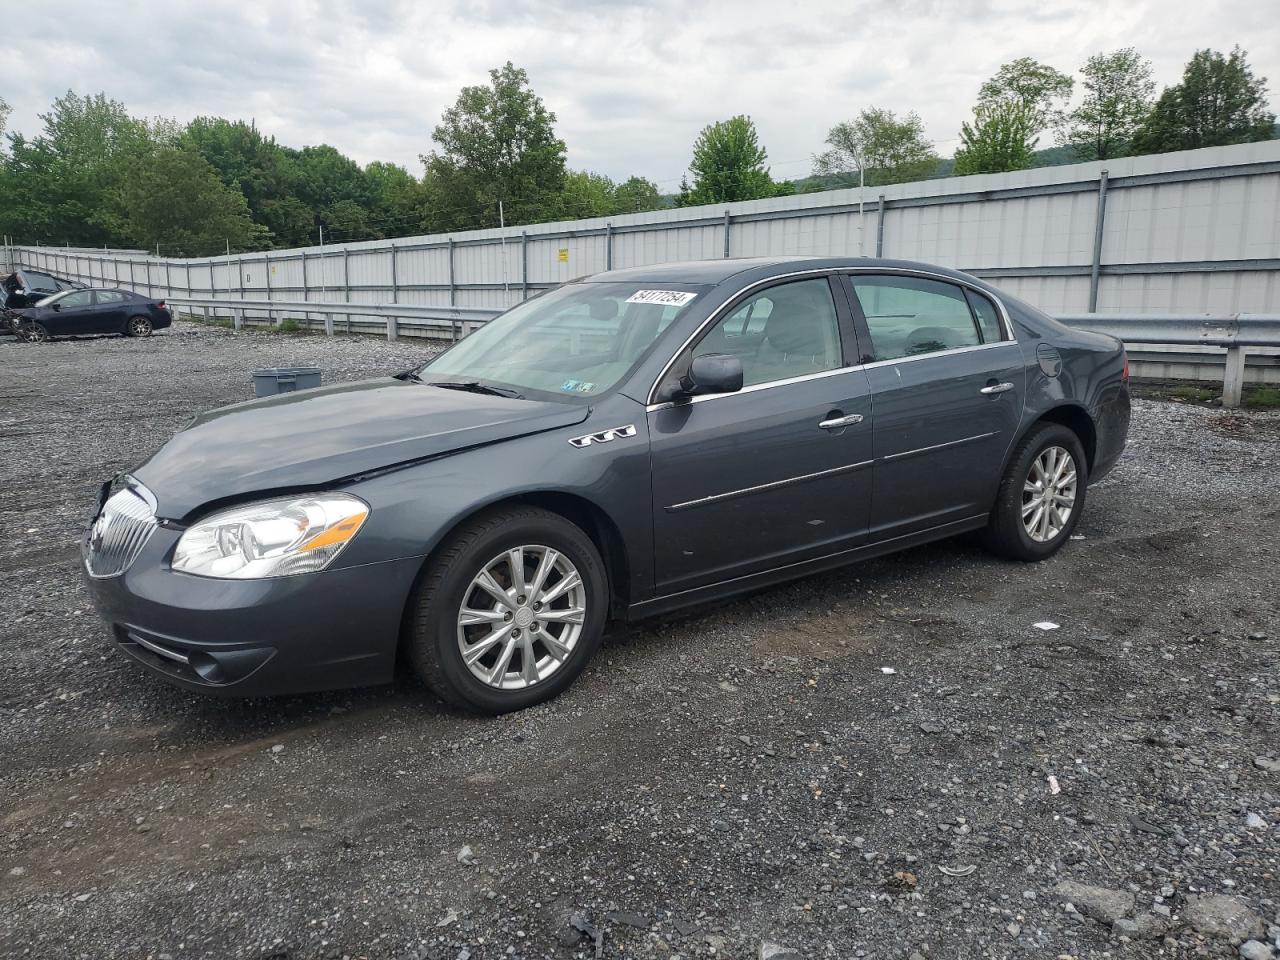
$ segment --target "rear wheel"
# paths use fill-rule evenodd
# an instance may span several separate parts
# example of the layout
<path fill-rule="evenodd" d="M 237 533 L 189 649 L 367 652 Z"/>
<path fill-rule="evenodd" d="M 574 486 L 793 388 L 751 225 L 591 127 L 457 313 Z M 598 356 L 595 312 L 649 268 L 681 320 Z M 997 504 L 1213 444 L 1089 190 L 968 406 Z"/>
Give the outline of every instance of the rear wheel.
<path fill-rule="evenodd" d="M 1084 509 L 1087 481 L 1087 462 L 1078 436 L 1068 427 L 1053 423 L 1045 423 L 1033 429 L 1015 450 L 1001 484 L 985 535 L 985 542 L 993 552 L 1012 559 L 1036 561 L 1048 558 L 1068 541 Z"/>
<path fill-rule="evenodd" d="M 416 673 L 444 700 L 455 705 L 494 715 L 523 708 L 555 697 L 572 683 L 597 649 L 605 626 L 608 600 L 607 576 L 597 549 L 581 529 L 558 515 L 538 508 L 516 507 L 485 514 L 455 533 L 433 559 L 415 593 L 410 608 L 408 654 Z"/>
<path fill-rule="evenodd" d="M 153 328 L 151 320 L 147 317 L 138 315 L 130 318 L 127 324 L 127 335 L 134 337 L 146 337 L 151 335 Z"/>

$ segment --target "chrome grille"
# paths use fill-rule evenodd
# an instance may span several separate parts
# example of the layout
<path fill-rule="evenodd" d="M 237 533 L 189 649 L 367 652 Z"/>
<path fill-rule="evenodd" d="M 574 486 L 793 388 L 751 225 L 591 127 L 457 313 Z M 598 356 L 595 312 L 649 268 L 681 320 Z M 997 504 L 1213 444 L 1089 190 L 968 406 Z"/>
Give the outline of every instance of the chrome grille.
<path fill-rule="evenodd" d="M 108 498 L 91 526 L 84 547 L 85 565 L 91 576 L 101 578 L 112 577 L 124 573 L 137 557 L 156 527 L 155 509 L 148 492 L 137 484 L 129 484 Z"/>

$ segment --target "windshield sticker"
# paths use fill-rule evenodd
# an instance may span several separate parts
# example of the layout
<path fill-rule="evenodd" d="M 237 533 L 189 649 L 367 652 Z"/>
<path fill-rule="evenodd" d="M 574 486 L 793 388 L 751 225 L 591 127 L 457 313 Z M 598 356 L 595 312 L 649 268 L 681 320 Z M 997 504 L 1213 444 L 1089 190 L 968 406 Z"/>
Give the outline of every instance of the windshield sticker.
<path fill-rule="evenodd" d="M 624 302 L 630 303 L 655 304 L 666 306 L 684 306 L 693 300 L 698 294 L 690 292 L 669 290 L 639 290 Z"/>
<path fill-rule="evenodd" d="M 593 391 L 595 387 L 595 383 L 575 380 L 567 380 L 562 385 L 560 389 L 564 392 L 583 393 L 589 393 Z"/>

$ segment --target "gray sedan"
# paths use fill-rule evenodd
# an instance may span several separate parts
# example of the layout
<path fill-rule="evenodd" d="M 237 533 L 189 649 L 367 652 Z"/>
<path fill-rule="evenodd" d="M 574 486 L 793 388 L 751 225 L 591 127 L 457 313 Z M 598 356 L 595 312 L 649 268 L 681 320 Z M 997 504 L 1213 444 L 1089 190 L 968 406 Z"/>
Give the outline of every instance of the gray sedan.
<path fill-rule="evenodd" d="M 273 694 L 387 682 L 403 661 L 450 703 L 490 713 L 522 708 L 558 694 L 584 669 L 611 618 L 636 618 L 716 599 L 967 531 L 979 531 L 996 554 L 1024 562 L 1044 559 L 1066 544 L 1084 509 L 1087 487 L 1109 471 L 1123 450 L 1129 420 L 1128 363 L 1119 340 L 1069 328 L 966 274 L 923 264 L 884 260 L 773 258 L 682 263 L 614 271 L 577 281 L 520 304 L 414 372 L 232 405 L 200 417 L 141 464 L 104 485 L 83 550 L 89 583 L 116 647 L 149 670 L 190 690 L 233 695 Z"/>

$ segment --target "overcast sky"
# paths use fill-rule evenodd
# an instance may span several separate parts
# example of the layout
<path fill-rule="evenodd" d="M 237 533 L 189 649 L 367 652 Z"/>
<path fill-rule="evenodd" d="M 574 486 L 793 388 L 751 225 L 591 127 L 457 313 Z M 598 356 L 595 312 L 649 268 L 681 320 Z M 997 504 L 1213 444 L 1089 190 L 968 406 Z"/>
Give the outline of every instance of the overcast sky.
<path fill-rule="evenodd" d="M 665 0 L 639 5 L 577 0 L 426 2 L 288 0 L 227 3 L 144 0 L 118 3 L 64 1 L 30 5 L 6 22 L 5 67 L 0 93 L 14 107 L 9 129 L 38 133 L 37 115 L 62 91 L 105 92 L 139 115 L 188 119 L 201 114 L 253 120 L 288 146 L 331 143 L 359 161 L 392 160 L 421 175 L 418 155 L 431 149 L 430 132 L 462 86 L 487 81 L 487 70 L 509 59 L 528 71 L 533 87 L 553 112 L 572 165 L 620 178 L 639 173 L 672 192 L 689 162 L 690 145 L 703 125 L 742 112 L 756 120 L 776 178 L 804 176 L 831 125 L 870 105 L 919 113 L 940 154 L 949 157 L 981 83 L 1007 60 L 1027 55 L 1073 73 L 1090 53 L 1133 45 L 1152 60 L 1159 85 L 1175 82 L 1196 47 L 1245 47 L 1255 71 L 1272 79 L 1272 110 L 1280 105 L 1280 22 L 1273 0 L 1148 0 L 1109 2 L 856 0 L 741 3 Z"/>

